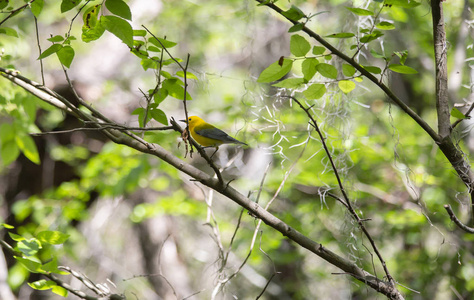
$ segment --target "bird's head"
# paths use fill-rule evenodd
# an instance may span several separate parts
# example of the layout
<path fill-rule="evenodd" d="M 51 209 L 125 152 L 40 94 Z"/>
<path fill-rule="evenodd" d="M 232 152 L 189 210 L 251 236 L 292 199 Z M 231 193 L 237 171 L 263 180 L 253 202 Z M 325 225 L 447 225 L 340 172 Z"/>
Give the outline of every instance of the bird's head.
<path fill-rule="evenodd" d="M 189 117 L 188 118 L 187 122 L 191 127 L 199 123 L 204 122 L 200 117 L 195 116 L 191 116 Z M 186 124 L 186 120 L 180 120 L 181 122 L 185 122 Z"/>

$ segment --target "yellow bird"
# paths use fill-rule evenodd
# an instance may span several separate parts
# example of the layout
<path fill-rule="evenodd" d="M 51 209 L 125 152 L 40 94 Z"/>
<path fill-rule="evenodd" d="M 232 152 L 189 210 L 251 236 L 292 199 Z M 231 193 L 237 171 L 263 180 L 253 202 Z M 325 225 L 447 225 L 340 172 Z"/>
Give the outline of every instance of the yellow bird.
<path fill-rule="evenodd" d="M 189 131 L 194 140 L 201 145 L 205 147 L 216 147 L 216 152 L 220 145 L 225 144 L 239 144 L 248 145 L 230 136 L 225 132 L 206 122 L 199 117 L 195 116 L 190 116 L 187 121 L 189 127 Z M 179 120 L 183 122 L 186 122 L 186 120 Z"/>

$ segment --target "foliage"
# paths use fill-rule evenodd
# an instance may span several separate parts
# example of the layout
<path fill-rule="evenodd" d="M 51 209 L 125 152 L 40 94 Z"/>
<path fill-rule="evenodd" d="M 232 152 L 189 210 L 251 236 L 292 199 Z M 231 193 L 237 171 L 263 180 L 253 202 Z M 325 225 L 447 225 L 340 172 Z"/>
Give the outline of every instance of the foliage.
<path fill-rule="evenodd" d="M 220 149 L 214 160 L 225 182 L 264 207 L 284 223 L 384 281 L 387 276 L 359 222 L 365 225 L 403 295 L 411 299 L 427 299 L 456 293 L 467 299 L 474 293 L 470 247 L 473 237 L 459 231 L 446 215 L 443 204 L 459 205 L 459 213 L 464 220 L 470 191 L 448 165 L 446 158 L 426 130 L 393 99 L 386 101 L 383 86 L 392 91 L 425 122 L 436 125 L 435 87 L 430 8 L 426 3 L 400 0 L 356 2 L 353 8 L 339 1 L 315 4 L 304 1 L 255 1 L 163 2 L 160 12 L 154 12 L 150 3 L 147 12 L 138 18 L 133 2 L 120 0 L 43 2 L 38 0 L 19 3 L 0 1 L 0 9 L 5 13 L 0 25 L 2 53 L 0 66 L 28 78 L 41 78 L 41 84 L 47 87 L 58 81 L 100 86 L 100 95 L 94 99 L 89 89 L 83 99 L 73 96 L 73 124 L 58 103 L 46 103 L 3 78 L 0 82 L 0 150 L 3 179 L 30 168 L 36 177 L 46 177 L 48 162 L 56 167 L 51 180 L 31 181 L 31 186 L 5 193 L 0 199 L 5 206 L 3 231 L 11 290 L 18 293 L 23 289 L 48 290 L 66 298 L 67 292 L 56 274 L 85 278 L 61 264 L 86 272 L 90 278 L 111 278 L 120 293 L 114 294 L 110 288 L 91 290 L 98 294 L 148 298 L 150 294 L 188 296 L 205 286 L 207 291 L 195 295 L 201 299 L 231 295 L 254 298 L 262 292 L 268 299 L 346 298 L 376 298 L 378 294 L 356 279 L 351 279 L 336 268 L 326 271 L 329 264 L 265 225 L 260 226 L 258 219 L 205 185 L 188 180 L 173 166 L 150 156 L 151 148 L 141 153 L 128 146 L 105 141 L 92 120 L 97 117 L 102 125 L 166 149 L 169 156 L 178 157 L 210 175 L 217 173 L 210 162 L 191 152 L 187 141 L 180 141 L 170 116 L 188 114 L 205 116 L 238 134 L 252 149 Z M 445 7 L 445 19 L 452 24 L 467 22 L 458 3 Z M 466 131 L 455 128 L 453 138 L 467 158 L 471 151 Z M 343 196 L 336 171 L 360 221 L 335 198 Z M 465 107 L 451 107 L 452 120 L 470 121 Z M 103 79 L 95 79 L 109 57 L 118 62 Z M 461 85 L 450 93 L 460 99 L 470 92 Z M 462 64 L 463 85 L 469 86 L 469 65 Z M 183 281 L 173 277 L 183 265 L 187 270 Z M 448 43 L 455 45 L 456 32 L 448 32 Z M 268 14 L 274 4 L 283 9 L 277 15 Z M 458 46 L 467 53 L 470 41 L 465 41 Z M 116 43 L 114 48 L 106 48 L 112 38 Z M 69 174 L 57 180 L 61 171 Z M 454 69 L 454 58 L 447 62 Z M 37 91 L 49 92 L 36 85 Z"/>

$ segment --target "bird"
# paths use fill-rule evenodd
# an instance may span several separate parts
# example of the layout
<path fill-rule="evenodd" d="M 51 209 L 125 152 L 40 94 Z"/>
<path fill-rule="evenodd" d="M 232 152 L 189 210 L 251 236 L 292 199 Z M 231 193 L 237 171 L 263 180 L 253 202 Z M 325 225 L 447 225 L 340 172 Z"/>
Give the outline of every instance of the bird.
<path fill-rule="evenodd" d="M 191 116 L 186 120 L 181 120 L 179 121 L 187 123 L 189 127 L 189 131 L 193 139 L 198 143 L 205 148 L 210 147 L 215 147 L 216 150 L 211 157 L 217 152 L 219 146 L 223 144 L 237 144 L 248 145 L 230 136 L 225 132 L 206 122 L 198 116 Z"/>

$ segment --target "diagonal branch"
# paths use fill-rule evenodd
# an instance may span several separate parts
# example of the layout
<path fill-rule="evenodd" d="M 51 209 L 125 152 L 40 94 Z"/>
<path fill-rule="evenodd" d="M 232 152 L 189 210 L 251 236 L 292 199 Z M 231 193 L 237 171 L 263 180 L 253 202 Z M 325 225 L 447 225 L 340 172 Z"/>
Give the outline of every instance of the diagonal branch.
<path fill-rule="evenodd" d="M 112 129 L 105 129 L 101 131 L 111 140 L 116 143 L 125 145 L 138 151 L 155 156 L 198 181 L 204 185 L 218 192 L 246 209 L 255 217 L 261 219 L 264 223 L 280 232 L 286 237 L 340 269 L 381 293 L 392 299 L 404 299 L 391 283 L 387 282 L 376 277 L 358 266 L 353 262 L 337 254 L 326 248 L 321 244 L 309 238 L 287 224 L 250 199 L 236 190 L 228 184 L 223 185 L 221 181 L 213 177 L 180 159 L 159 145 L 150 143 L 143 140 L 130 133 Z M 63 98 L 51 99 L 52 95 L 47 93 L 37 93 L 40 87 L 28 85 L 17 77 L 13 76 L 11 72 L 5 73 L 5 69 L 0 68 L 0 74 L 10 80 L 14 83 L 19 85 L 17 79 L 25 84 L 20 86 L 43 101 L 50 103 L 54 103 L 58 102 L 64 104 L 56 106 L 64 111 L 69 113 L 81 119 L 91 121 L 93 126 L 99 128 L 103 126 L 101 122 L 91 115 L 86 113 L 67 103 L 67 105 L 61 101 L 68 101 Z"/>

